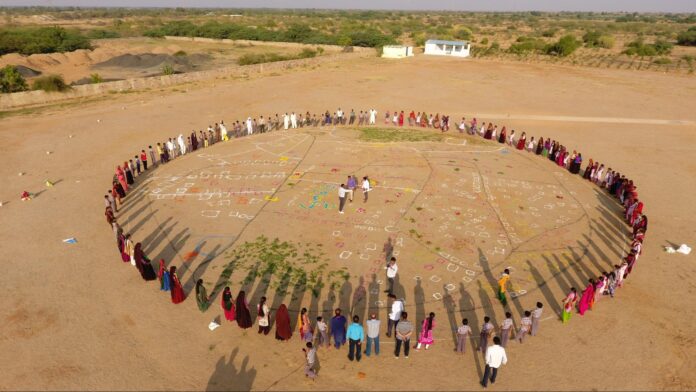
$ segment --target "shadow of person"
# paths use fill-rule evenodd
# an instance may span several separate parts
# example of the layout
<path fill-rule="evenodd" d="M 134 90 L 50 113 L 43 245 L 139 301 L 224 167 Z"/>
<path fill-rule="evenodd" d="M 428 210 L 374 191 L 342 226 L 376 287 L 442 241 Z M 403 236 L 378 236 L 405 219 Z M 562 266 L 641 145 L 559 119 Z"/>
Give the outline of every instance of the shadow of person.
<path fill-rule="evenodd" d="M 390 237 L 389 236 L 387 242 L 384 243 L 383 248 L 383 252 L 385 256 L 385 266 L 388 264 L 393 254 L 394 247 L 393 246 L 392 238 Z"/>
<path fill-rule="evenodd" d="M 360 276 L 358 285 L 354 291 L 352 297 L 351 314 L 359 316 L 361 320 L 365 320 L 365 311 L 367 307 L 367 291 L 365 287 L 364 277 Z"/>
<path fill-rule="evenodd" d="M 422 321 L 425 317 L 425 297 L 423 288 L 421 283 L 421 279 L 418 279 L 414 288 L 414 301 L 415 309 L 416 313 L 414 318 L 409 317 L 415 325 L 418 319 Z"/>
<path fill-rule="evenodd" d="M 377 281 L 376 274 L 372 274 L 370 282 L 368 286 L 368 312 L 370 313 L 375 312 L 376 314 L 379 310 L 379 306 L 376 304 L 379 299 L 379 284 Z"/>
<path fill-rule="evenodd" d="M 443 290 L 444 294 L 442 298 L 443 304 L 446 311 L 449 323 L 449 327 L 452 338 L 456 348 L 457 341 L 457 337 L 456 332 L 458 327 L 456 318 L 455 309 L 455 303 L 453 298 L 447 289 L 445 284 L 443 286 Z"/>
<path fill-rule="evenodd" d="M 497 321 L 496 322 L 496 317 L 495 312 L 493 308 L 493 305 L 487 292 L 483 286 L 480 280 L 477 280 L 476 282 L 478 286 L 478 291 L 480 302 L 485 314 L 489 316 L 493 325 L 499 325 Z"/>
<path fill-rule="evenodd" d="M 350 315 L 348 312 L 350 311 L 350 304 L 352 292 L 353 290 L 352 285 L 349 279 L 346 279 L 339 291 L 339 307 L 346 313 L 344 314 L 348 319 Z"/>
<path fill-rule="evenodd" d="M 235 363 L 239 350 L 237 347 L 232 352 L 228 361 L 223 355 L 217 362 L 215 369 L 209 379 L 206 390 L 211 391 L 225 391 L 229 390 L 242 391 L 247 391 L 251 390 L 254 381 L 256 377 L 257 372 L 254 367 L 248 368 L 249 357 L 245 356 L 238 370 Z"/>
<path fill-rule="evenodd" d="M 467 345 L 469 348 L 469 353 L 473 353 L 473 355 L 479 379 L 483 378 L 483 369 L 480 358 L 477 354 L 477 347 L 476 345 L 478 341 L 476 338 L 481 333 L 478 329 L 480 325 L 475 311 L 476 307 L 473 297 L 466 291 L 464 284 L 460 282 L 459 292 L 460 290 L 460 305 L 459 303 L 460 314 L 462 318 L 468 318 L 470 328 L 472 329 L 472 334 Z"/>
<path fill-rule="evenodd" d="M 562 315 L 561 314 L 561 309 L 560 305 L 555 298 L 552 293 L 548 285 L 548 281 L 543 279 L 543 277 L 537 268 L 533 266 L 532 262 L 530 260 L 526 260 L 530 272 L 538 286 L 544 296 L 545 300 L 558 316 Z M 556 278 L 557 276 L 561 275 L 561 271 L 557 271 L 552 273 L 552 278 Z M 568 290 L 568 288 L 561 287 L 564 292 Z"/>

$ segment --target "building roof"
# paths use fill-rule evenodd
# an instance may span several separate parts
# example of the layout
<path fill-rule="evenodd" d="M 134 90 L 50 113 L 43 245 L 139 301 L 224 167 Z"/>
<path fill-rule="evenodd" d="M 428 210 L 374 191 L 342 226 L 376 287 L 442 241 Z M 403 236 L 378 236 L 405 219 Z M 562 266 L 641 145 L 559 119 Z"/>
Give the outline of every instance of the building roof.
<path fill-rule="evenodd" d="M 433 44 L 448 45 L 461 46 L 465 46 L 469 44 L 469 42 L 467 41 L 455 41 L 443 40 L 431 39 L 424 42 L 427 44 Z"/>

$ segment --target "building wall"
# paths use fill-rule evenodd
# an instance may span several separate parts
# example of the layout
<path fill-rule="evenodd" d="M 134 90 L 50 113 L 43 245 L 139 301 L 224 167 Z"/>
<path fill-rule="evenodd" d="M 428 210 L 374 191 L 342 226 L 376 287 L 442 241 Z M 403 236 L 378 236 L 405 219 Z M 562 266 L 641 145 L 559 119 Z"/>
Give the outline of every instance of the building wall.
<path fill-rule="evenodd" d="M 456 51 L 452 50 L 449 54 L 446 50 L 441 49 L 437 44 L 426 44 L 424 54 L 433 55 L 439 55 L 455 57 L 468 57 L 470 54 L 470 45 L 466 46 L 460 51 Z"/>
<path fill-rule="evenodd" d="M 383 46 L 382 58 L 401 58 L 413 56 L 413 47 L 401 46 Z"/>

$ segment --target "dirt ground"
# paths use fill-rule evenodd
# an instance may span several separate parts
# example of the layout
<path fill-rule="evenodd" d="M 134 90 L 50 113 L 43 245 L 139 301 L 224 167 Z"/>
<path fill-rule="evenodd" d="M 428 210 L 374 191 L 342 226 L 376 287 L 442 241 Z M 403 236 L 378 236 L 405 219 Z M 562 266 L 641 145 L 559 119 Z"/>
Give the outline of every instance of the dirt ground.
<path fill-rule="evenodd" d="M 509 363 L 501 371 L 494 390 L 632 390 L 695 389 L 691 308 L 693 256 L 667 255 L 662 246 L 693 242 L 694 151 L 696 115 L 691 108 L 696 90 L 694 78 L 684 76 L 417 57 L 403 61 L 366 59 L 271 77 L 202 83 L 183 92 L 144 92 L 2 120 L 0 174 L 6 185 L 0 188 L 4 294 L 0 303 L 0 366 L 3 370 L 2 389 L 263 389 L 332 389 L 447 390 L 476 389 L 483 366 L 480 354 L 455 355 L 450 328 L 467 316 L 476 332 L 485 313 L 499 323 L 503 315 L 490 286 L 504 266 L 513 266 L 513 291 L 518 294 L 510 307 L 516 317 L 539 299 L 547 304 L 540 336 L 508 348 Z M 132 267 L 121 262 L 103 214 L 103 192 L 108 188 L 115 165 L 148 145 L 224 119 L 226 123 L 252 115 L 339 108 L 378 109 L 379 115 L 397 109 L 447 113 L 454 119 L 475 117 L 537 136 L 551 137 L 630 176 L 636 183 L 650 221 L 644 253 L 628 282 L 615 299 L 602 299 L 592 312 L 564 326 L 556 319 L 562 293 L 617 261 L 626 247 L 626 229 L 619 221 L 616 205 L 591 186 L 537 157 L 456 135 L 441 141 L 393 144 L 358 141 L 356 130 L 327 128 L 274 133 L 236 140 L 176 160 L 143 177 L 118 219 L 154 260 L 163 257 L 181 269 L 181 279 L 188 291 L 201 276 L 211 292 L 238 246 L 263 234 L 291 242 L 299 249 L 329 260 L 326 273 L 346 267 L 352 277 L 332 291 L 328 284 L 317 295 L 294 288 L 277 295 L 277 277 L 253 279 L 245 284 L 254 304 L 264 291 L 272 305 L 285 301 L 295 313 L 300 306 L 325 312 L 337 305 L 365 316 L 374 307 L 384 323 L 382 245 L 391 237 L 399 254 L 400 277 L 397 288 L 417 322 L 429 311 L 437 313 L 436 344 L 428 351 L 413 353 L 408 360 L 391 358 L 392 343 L 383 337 L 381 357 L 349 363 L 343 350 L 319 350 L 320 376 L 313 384 L 304 378 L 299 338 L 284 343 L 226 324 L 211 333 L 206 325 L 221 314 L 217 292 L 209 311 L 200 313 L 192 296 L 176 307 L 153 283 L 145 284 Z M 356 199 L 342 216 L 336 213 L 336 184 L 352 173 L 370 175 L 379 182 L 366 204 Z M 233 269 L 230 282 L 235 297 L 248 270 Z M 39 194 L 30 202 L 18 201 L 23 190 Z M 78 244 L 63 244 L 67 237 L 77 237 Z M 45 188 L 46 178 L 57 183 Z"/>
<path fill-rule="evenodd" d="M 178 72 L 187 72 L 207 70 L 236 65 L 238 58 L 246 54 L 274 53 L 284 55 L 297 54 L 302 50 L 278 43 L 231 44 L 178 41 L 141 37 L 137 38 L 105 39 L 93 40 L 94 50 L 81 50 L 65 53 L 37 54 L 26 56 L 15 53 L 0 56 L 0 67 L 7 65 L 18 65 L 27 67 L 46 75 L 53 74 L 62 75 L 67 83 L 79 82 L 84 83 L 93 74 L 98 73 L 104 81 L 162 75 L 162 67 L 168 63 Z"/>

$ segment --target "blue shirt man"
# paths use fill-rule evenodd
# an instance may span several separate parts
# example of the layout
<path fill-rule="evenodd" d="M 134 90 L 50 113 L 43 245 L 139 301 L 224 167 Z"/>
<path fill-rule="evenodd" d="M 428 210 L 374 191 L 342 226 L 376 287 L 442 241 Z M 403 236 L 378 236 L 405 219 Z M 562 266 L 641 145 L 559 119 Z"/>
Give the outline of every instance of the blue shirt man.
<path fill-rule="evenodd" d="M 355 315 L 357 316 L 353 316 L 353 322 L 348 328 L 346 333 L 346 337 L 349 342 L 349 352 L 348 357 L 351 362 L 355 359 L 359 362 L 361 358 L 362 352 L 361 345 L 364 340 L 364 331 L 363 327 L 359 322 L 359 316 Z"/>

